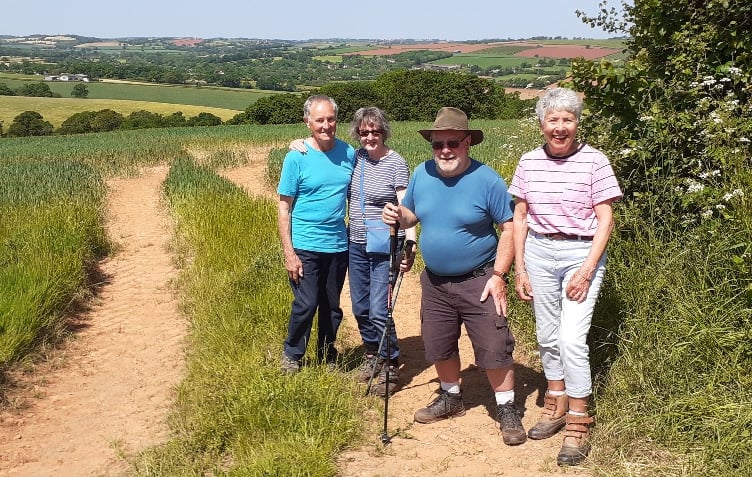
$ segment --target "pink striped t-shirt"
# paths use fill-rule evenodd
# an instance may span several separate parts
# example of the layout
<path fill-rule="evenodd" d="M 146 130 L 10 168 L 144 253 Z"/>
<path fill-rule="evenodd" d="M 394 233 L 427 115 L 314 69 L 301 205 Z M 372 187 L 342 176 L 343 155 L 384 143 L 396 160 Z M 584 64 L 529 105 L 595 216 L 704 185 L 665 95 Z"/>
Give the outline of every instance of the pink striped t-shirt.
<path fill-rule="evenodd" d="M 604 154 L 588 145 L 583 145 L 579 151 L 568 157 L 559 159 L 548 156 L 541 146 L 523 155 L 520 160 L 509 188 L 509 193 L 528 202 L 528 227 L 536 233 L 559 233 L 589 236 L 593 236 L 597 227 L 597 220 L 593 206 L 611 199 L 618 199 L 622 197 L 622 192 L 614 175 L 612 167 Z"/>

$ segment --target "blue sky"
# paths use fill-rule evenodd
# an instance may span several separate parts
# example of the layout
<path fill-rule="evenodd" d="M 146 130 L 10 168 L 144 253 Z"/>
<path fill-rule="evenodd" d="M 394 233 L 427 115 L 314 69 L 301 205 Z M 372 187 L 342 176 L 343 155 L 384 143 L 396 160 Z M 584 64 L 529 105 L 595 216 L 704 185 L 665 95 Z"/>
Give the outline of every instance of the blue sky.
<path fill-rule="evenodd" d="M 498 0 L 422 1 L 399 0 L 357 1 L 237 0 L 130 0 L 126 1 L 78 0 L 35 0 L 29 3 L 16 1 L 5 2 L 0 20 L 0 34 L 20 36 L 35 34 L 74 34 L 104 38 L 129 37 L 236 37 L 295 40 L 317 38 L 421 39 L 466 40 L 493 38 L 528 38 L 534 36 L 549 36 L 607 38 L 608 34 L 584 24 L 574 13 L 577 8 L 594 16 L 600 0 L 579 0 L 575 2 L 556 0 L 528 0 L 512 1 Z"/>

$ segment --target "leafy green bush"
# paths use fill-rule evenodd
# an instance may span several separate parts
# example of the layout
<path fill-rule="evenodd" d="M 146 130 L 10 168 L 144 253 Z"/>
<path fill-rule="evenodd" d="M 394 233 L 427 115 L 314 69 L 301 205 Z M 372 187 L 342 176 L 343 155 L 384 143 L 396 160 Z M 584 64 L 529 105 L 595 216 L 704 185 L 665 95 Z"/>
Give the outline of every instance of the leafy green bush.
<path fill-rule="evenodd" d="M 16 116 L 8 129 L 7 135 L 13 137 L 38 136 L 48 136 L 52 134 L 54 129 L 51 123 L 45 121 L 41 115 L 34 111 L 26 111 Z"/>
<path fill-rule="evenodd" d="M 634 6 L 625 5 L 626 19 L 630 24 L 627 45 L 632 57 L 623 63 L 604 61 L 597 63 L 581 60 L 573 62 L 573 82 L 585 94 L 589 115 L 583 126 L 585 136 L 614 158 L 615 167 L 633 206 L 641 208 L 645 217 L 652 214 L 663 230 L 675 232 L 685 227 L 692 227 L 709 218 L 724 216 L 728 203 L 722 199 L 734 191 L 730 187 L 734 177 L 752 164 L 752 30 L 745 25 L 752 12 L 752 5 L 746 2 L 673 0 L 654 5 L 649 2 L 636 2 Z M 620 24 L 603 8 L 603 14 L 588 21 L 614 31 L 627 27 Z"/>
<path fill-rule="evenodd" d="M 752 5 L 748 2 L 671 0 L 624 3 L 624 24 L 616 11 L 603 8 L 597 17 L 585 19 L 610 31 L 627 32 L 629 57 L 624 63 L 574 61 L 572 82 L 585 93 L 587 112 L 582 129 L 584 138 L 610 155 L 627 195 L 618 210 L 617 231 L 610 247 L 609 272 L 594 323 L 593 341 L 599 380 L 597 405 L 601 427 L 597 434 L 602 451 L 598 464 L 618 474 L 631 475 L 637 467 L 643 475 L 747 475 L 752 473 L 752 395 L 750 389 L 752 309 L 752 209 L 749 196 L 752 159 L 752 30 L 748 26 Z"/>

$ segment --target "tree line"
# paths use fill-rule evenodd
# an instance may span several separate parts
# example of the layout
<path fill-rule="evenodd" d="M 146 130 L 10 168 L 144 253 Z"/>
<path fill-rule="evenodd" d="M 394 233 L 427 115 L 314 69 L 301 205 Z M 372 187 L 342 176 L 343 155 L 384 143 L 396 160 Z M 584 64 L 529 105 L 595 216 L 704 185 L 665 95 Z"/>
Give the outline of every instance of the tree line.
<path fill-rule="evenodd" d="M 339 116 L 345 118 L 351 117 L 357 109 L 365 105 L 375 105 L 388 112 L 392 121 L 428 121 L 433 119 L 438 109 L 443 106 L 453 106 L 462 109 L 469 117 L 479 119 L 514 119 L 526 117 L 532 114 L 534 100 L 521 100 L 518 93 L 506 93 L 502 87 L 491 80 L 460 73 L 419 70 L 400 70 L 382 74 L 376 81 L 363 81 L 331 83 L 314 90 L 309 94 L 325 94 L 335 99 L 339 107 Z M 243 112 L 228 120 L 228 124 L 270 124 L 295 123 L 300 121 L 302 108 L 305 97 L 297 95 L 287 94 L 260 98 Z"/>
<path fill-rule="evenodd" d="M 383 74 L 375 81 L 362 81 L 331 83 L 313 91 L 309 94 L 325 94 L 335 99 L 339 106 L 340 118 L 350 118 L 357 109 L 365 105 L 374 105 L 388 111 L 391 119 L 397 121 L 431 121 L 441 106 L 453 106 L 464 110 L 470 117 L 478 119 L 514 119 L 529 116 L 532 112 L 533 100 L 521 100 L 518 93 L 507 94 L 502 87 L 490 80 L 471 75 L 447 72 L 415 70 L 401 70 Z M 117 129 L 134 129 L 162 127 L 214 126 L 223 124 L 222 119 L 210 113 L 201 113 L 194 117 L 186 118 L 180 111 L 167 116 L 143 110 L 134 112 L 127 116 L 108 109 L 98 111 L 86 111 L 75 114 L 65 120 L 57 130 L 36 111 L 26 111 L 18 115 L 8 127 L 6 136 L 40 136 L 56 134 L 74 134 L 109 131 Z M 293 124 L 301 121 L 304 96 L 289 93 L 273 95 L 259 99 L 224 124 L 246 124 Z M 0 135 L 4 132 L 0 123 Z"/>
<path fill-rule="evenodd" d="M 27 83 L 16 89 L 12 89 L 4 83 L 0 83 L 0 96 L 18 96 L 41 97 L 62 97 L 59 93 L 52 92 L 48 85 L 42 82 L 38 82 L 34 83 Z M 85 83 L 78 83 L 73 88 L 71 92 L 71 96 L 77 98 L 84 98 L 88 97 L 89 92 Z"/>

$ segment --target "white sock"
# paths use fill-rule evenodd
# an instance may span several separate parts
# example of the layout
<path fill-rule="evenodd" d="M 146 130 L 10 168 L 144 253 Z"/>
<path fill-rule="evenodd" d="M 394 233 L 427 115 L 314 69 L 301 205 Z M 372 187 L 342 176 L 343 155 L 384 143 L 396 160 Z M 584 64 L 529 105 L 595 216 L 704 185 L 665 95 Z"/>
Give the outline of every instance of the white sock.
<path fill-rule="evenodd" d="M 459 382 L 443 382 L 442 380 L 441 385 L 441 389 L 447 392 L 455 394 L 459 394 L 460 392 L 460 387 Z"/>
<path fill-rule="evenodd" d="M 571 410 L 569 410 L 568 413 L 572 415 L 581 417 L 586 416 L 587 416 L 587 413 L 579 412 Z"/>
<path fill-rule="evenodd" d="M 552 396 L 560 396 L 565 394 L 565 391 L 557 391 L 547 390 L 548 394 Z"/>
<path fill-rule="evenodd" d="M 501 391 L 495 392 L 495 400 L 498 405 L 502 405 L 514 401 L 515 394 L 513 389 L 508 391 Z"/>

